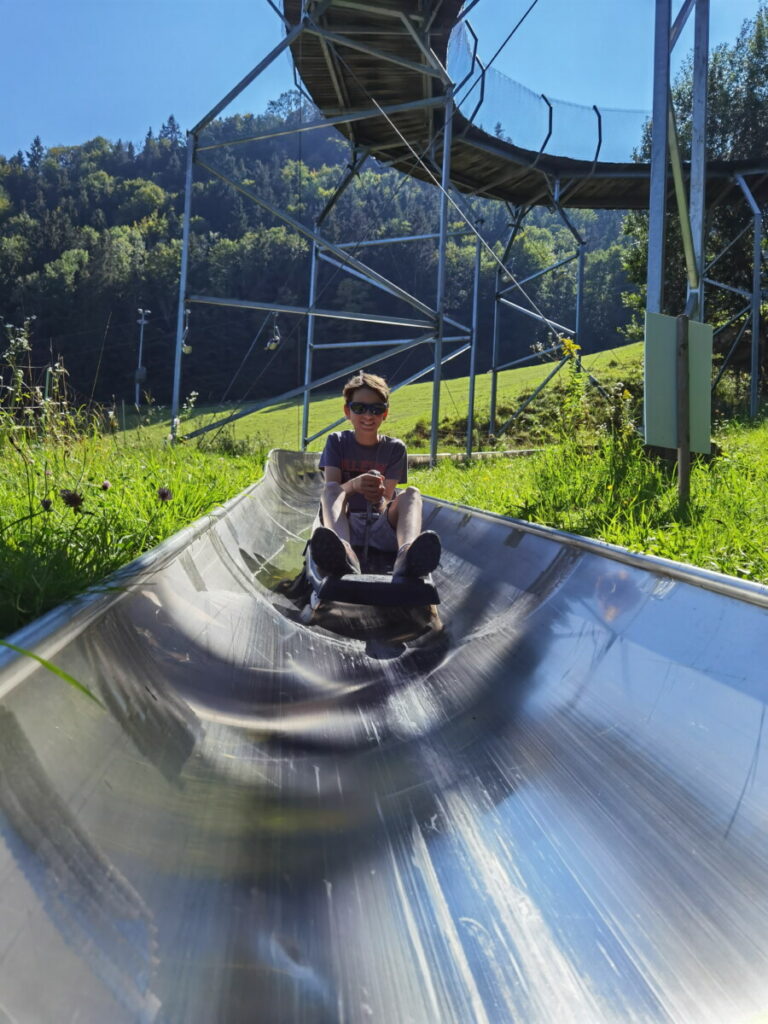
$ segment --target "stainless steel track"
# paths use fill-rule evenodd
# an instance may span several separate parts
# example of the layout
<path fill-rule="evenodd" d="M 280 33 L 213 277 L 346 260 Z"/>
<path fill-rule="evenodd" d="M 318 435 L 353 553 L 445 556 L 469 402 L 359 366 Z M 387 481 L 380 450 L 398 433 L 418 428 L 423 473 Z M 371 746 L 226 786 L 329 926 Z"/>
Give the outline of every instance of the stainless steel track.
<path fill-rule="evenodd" d="M 428 501 L 428 521 L 443 537 L 445 555 L 437 579 L 445 630 L 404 644 L 367 622 L 357 640 L 306 625 L 274 584 L 296 571 L 318 495 L 316 456 L 274 453 L 266 477 L 218 515 L 198 524 L 125 571 L 119 587 L 54 613 L 13 638 L 91 686 L 103 710 L 32 660 L 4 655 L 0 677 L 0 1020 L 20 1022 L 407 1022 L 671 1022 L 748 1024 L 768 1012 L 768 768 L 762 747 L 768 655 L 766 590 L 441 502 Z"/>

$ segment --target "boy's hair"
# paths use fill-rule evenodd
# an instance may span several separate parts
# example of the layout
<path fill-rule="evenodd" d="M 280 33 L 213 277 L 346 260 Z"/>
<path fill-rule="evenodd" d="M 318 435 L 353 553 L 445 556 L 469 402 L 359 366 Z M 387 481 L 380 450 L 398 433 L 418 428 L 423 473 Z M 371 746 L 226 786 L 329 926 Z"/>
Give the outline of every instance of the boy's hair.
<path fill-rule="evenodd" d="M 349 404 L 355 391 L 361 388 L 367 388 L 376 392 L 380 397 L 384 405 L 389 403 L 390 389 L 386 381 L 381 376 L 363 371 L 359 371 L 345 383 L 343 390 L 343 395 L 345 404 Z"/>

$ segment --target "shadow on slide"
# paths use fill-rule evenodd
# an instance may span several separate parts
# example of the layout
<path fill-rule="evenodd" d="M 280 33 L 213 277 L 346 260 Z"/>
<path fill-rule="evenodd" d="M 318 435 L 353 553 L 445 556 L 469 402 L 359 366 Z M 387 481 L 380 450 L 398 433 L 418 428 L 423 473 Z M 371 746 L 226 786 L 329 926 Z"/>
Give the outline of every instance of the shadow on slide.
<path fill-rule="evenodd" d="M 36 663 L 8 653 L 0 661 L 0 1020 L 357 1022 L 362 1021 L 690 1022 L 720 1024 L 758 1020 L 768 1007 L 768 767 L 763 749 L 768 641 L 764 589 L 440 501 L 425 499 L 425 526 L 440 533 L 444 557 L 435 575 L 444 630 L 396 640 L 303 623 L 282 584 L 298 571 L 320 491 L 317 456 L 277 451 L 260 483 L 123 571 L 119 590 L 93 595 L 54 612 L 14 636 L 13 642 L 52 660 L 100 695 L 101 709 Z"/>

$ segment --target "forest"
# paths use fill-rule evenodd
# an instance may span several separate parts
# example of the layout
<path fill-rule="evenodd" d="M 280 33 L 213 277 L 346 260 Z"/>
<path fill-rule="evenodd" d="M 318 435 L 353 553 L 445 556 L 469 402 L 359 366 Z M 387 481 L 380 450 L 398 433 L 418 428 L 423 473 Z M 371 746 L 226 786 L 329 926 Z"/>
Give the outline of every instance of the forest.
<path fill-rule="evenodd" d="M 143 341 L 144 397 L 162 404 L 169 401 L 176 326 L 184 192 L 185 137 L 174 116 L 156 130 L 150 129 L 141 145 L 98 137 L 77 146 L 47 148 L 36 136 L 27 151 L 0 158 L 0 314 L 7 325 L 28 325 L 29 361 L 41 375 L 47 366 L 64 368 L 76 401 L 133 400 L 138 353 L 138 309 L 149 310 Z M 214 175 L 197 168 L 192 196 L 189 293 L 287 304 L 306 304 L 309 285 L 309 243 Z M 307 320 L 283 314 L 279 318 L 280 348 L 265 351 L 274 323 L 261 311 L 191 305 L 183 369 L 184 389 L 209 402 L 252 400 L 282 393 L 302 381 Z M 640 336 L 645 272 L 646 219 L 644 213 L 574 210 L 568 216 L 587 244 L 581 344 L 585 352 L 598 351 Z M 350 164 L 349 146 L 332 128 L 209 150 L 205 162 L 311 227 Z M 764 159 L 768 148 L 768 13 L 763 3 L 734 43 L 715 48 L 710 65 L 709 141 L 712 158 Z M 334 241 L 355 242 L 435 232 L 437 222 L 437 190 L 369 160 L 322 227 Z M 574 253 L 574 237 L 555 211 L 542 207 L 530 214 L 514 248 L 511 268 L 518 279 L 526 278 Z M 365 248 L 365 259 L 392 280 L 433 305 L 436 253 L 433 239 Z M 224 117 L 212 123 L 200 144 L 208 146 L 313 121 L 318 116 L 295 91 L 274 99 L 262 113 Z M 336 268 L 323 266 L 316 301 L 321 308 L 401 315 L 407 307 Z M 465 324 L 470 321 L 476 240 L 452 207 L 447 280 L 449 314 Z M 360 342 L 392 337 L 392 328 L 326 319 L 318 322 L 317 342 L 350 344 L 321 353 L 313 367 L 315 377 L 353 361 Z M 533 303 L 559 324 L 574 324 L 575 260 L 525 287 Z M 465 198 L 461 205 L 493 251 L 500 254 L 511 213 L 501 203 Z M 486 249 L 480 264 L 480 370 L 489 363 L 496 261 Z M 527 318 L 511 316 L 503 322 L 504 359 L 520 358 L 546 343 L 546 332 Z M 682 307 L 684 268 L 674 216 L 669 217 L 667 307 L 674 313 Z M 710 217 L 708 246 L 717 253 L 749 220 L 745 210 L 715 209 Z M 747 233 L 728 252 L 718 273 L 738 286 L 750 287 L 751 241 Z M 674 91 L 682 146 L 690 138 L 690 60 L 678 74 Z M 393 380 L 403 379 L 431 361 L 423 345 L 383 367 Z M 724 293 L 709 297 L 707 318 L 724 323 L 734 310 L 734 297 Z M 447 364 L 446 375 L 465 375 L 465 358 Z M 647 159 L 648 132 L 638 143 L 637 159 Z"/>

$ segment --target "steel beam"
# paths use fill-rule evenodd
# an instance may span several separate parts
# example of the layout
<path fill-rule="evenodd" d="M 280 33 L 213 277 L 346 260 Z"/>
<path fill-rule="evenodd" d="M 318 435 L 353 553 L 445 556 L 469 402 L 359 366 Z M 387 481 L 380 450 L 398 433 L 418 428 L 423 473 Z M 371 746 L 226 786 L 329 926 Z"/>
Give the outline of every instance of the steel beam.
<path fill-rule="evenodd" d="M 389 8 L 377 2 L 365 3 L 360 0 L 335 0 L 334 5 L 335 8 L 357 10 L 370 13 L 378 18 L 383 17 L 388 17 L 399 21 L 402 11 L 395 8 Z M 423 21 L 423 15 L 415 14 L 411 16 L 417 21 Z"/>
<path fill-rule="evenodd" d="M 446 251 L 448 228 L 448 191 L 450 184 L 452 129 L 454 107 L 452 91 L 449 89 L 444 108 L 442 154 L 440 212 L 436 300 L 437 320 L 433 384 L 431 437 L 430 438 L 430 460 L 433 465 L 436 461 L 438 441 L 440 391 L 442 362 L 442 348 L 445 329 L 446 267 Z"/>
<path fill-rule="evenodd" d="M 731 326 L 731 325 L 751 311 L 751 302 L 744 307 L 726 321 L 713 330 L 713 337 L 715 337 L 724 330 Z"/>
<path fill-rule="evenodd" d="M 466 19 L 471 11 L 479 2 L 479 0 L 468 0 L 460 12 L 457 24 Z"/>
<path fill-rule="evenodd" d="M 751 230 L 753 226 L 751 222 L 748 222 L 738 233 L 705 267 L 705 272 L 710 270 L 747 232 Z"/>
<path fill-rule="evenodd" d="M 182 244 L 179 280 L 177 320 L 171 411 L 171 438 L 176 441 L 180 403 L 181 367 L 184 338 L 186 294 L 188 271 L 193 170 L 195 147 L 198 138 L 192 133 L 188 133 L 187 138 Z"/>
<path fill-rule="evenodd" d="M 739 344 L 744 334 L 749 321 L 746 318 L 739 329 L 735 338 L 723 360 L 717 375 L 712 385 L 711 391 L 714 393 L 722 377 L 730 363 L 731 359 Z M 728 326 L 740 317 L 750 312 L 751 306 L 748 306 L 729 321 Z"/>
<path fill-rule="evenodd" d="M 304 316 L 317 316 L 331 319 L 352 320 L 361 320 L 366 322 L 418 328 L 433 328 L 434 324 L 429 321 L 416 319 L 357 312 L 319 309 L 313 309 L 309 306 L 292 306 L 281 304 L 211 296 L 195 295 L 188 298 L 188 302 L 194 303 L 245 309 L 252 309 Z"/>
<path fill-rule="evenodd" d="M 439 232 L 433 232 L 424 234 L 400 236 L 392 236 L 385 238 L 375 238 L 362 241 L 357 241 L 345 243 L 335 243 L 337 247 L 343 249 L 345 248 L 356 249 L 367 247 L 373 247 L 397 243 L 405 243 L 415 241 L 439 239 Z M 448 237 L 450 238 L 465 237 L 474 232 L 466 231 L 459 231 L 449 232 Z"/>
<path fill-rule="evenodd" d="M 407 16 L 401 12 L 401 19 L 404 26 L 413 40 L 424 56 L 430 66 L 439 73 L 441 79 L 444 85 L 451 87 L 453 83 L 450 78 L 446 69 L 436 56 L 430 47 L 426 45 Z"/>
<path fill-rule="evenodd" d="M 318 216 L 315 224 L 316 230 L 320 227 L 343 194 L 358 174 L 360 170 L 368 158 L 370 152 L 369 148 L 355 154 L 351 165 L 349 165 L 343 178 L 336 187 L 333 194 L 328 200 L 320 214 Z M 317 243 L 313 242 L 313 246 L 317 247 Z"/>
<path fill-rule="evenodd" d="M 307 329 L 305 351 L 304 394 L 302 412 L 301 445 L 302 450 L 306 450 L 309 418 L 309 387 L 312 378 L 313 368 L 314 335 L 316 320 L 314 312 L 310 312 L 307 321 Z M 313 241 L 311 250 L 310 265 L 310 280 L 308 301 L 310 311 L 315 309 L 318 270 L 317 245 Z"/>
<path fill-rule="evenodd" d="M 543 276 L 548 273 L 561 267 L 579 258 L 579 253 L 578 251 L 565 258 L 522 279 L 516 279 L 511 284 L 500 290 L 499 295 L 500 297 L 505 295 L 509 292 L 519 289 L 526 284 Z"/>
<path fill-rule="evenodd" d="M 652 152 L 651 157 L 648 250 L 647 308 L 649 312 L 661 312 L 663 300 L 666 201 L 667 166 L 668 160 L 668 114 L 670 71 L 670 34 L 671 0 L 656 0 L 653 70 Z"/>
<path fill-rule="evenodd" d="M 360 111 L 350 111 L 344 114 L 328 117 L 322 120 L 290 128 L 272 131 L 198 147 L 198 153 L 236 145 L 265 141 L 290 135 L 297 135 L 333 126 L 353 123 L 382 116 L 382 112 L 389 115 L 424 109 L 431 109 L 441 106 L 443 102 L 442 96 L 378 108 L 373 107 Z"/>
<path fill-rule="evenodd" d="M 320 39 L 320 46 L 330 80 L 340 107 L 342 111 L 351 106 L 347 85 L 339 71 L 339 58 L 335 51 L 325 39 Z M 357 144 L 355 129 L 351 129 L 350 134 L 353 144 Z"/>
<path fill-rule="evenodd" d="M 289 21 L 273 0 L 265 0 L 281 21 L 286 29 L 286 30 L 290 30 L 291 26 Z"/>
<path fill-rule="evenodd" d="M 303 395 L 306 389 L 303 384 L 279 395 L 271 397 L 253 404 L 247 409 L 230 415 L 184 435 L 185 439 L 190 439 L 203 434 L 214 428 L 223 426 L 268 407 L 279 404 Z M 347 377 L 361 368 L 360 360 L 339 369 L 312 382 L 312 389 L 319 388 L 342 378 Z M 399 346 L 375 358 L 372 362 L 384 359 L 402 352 L 403 348 Z M 425 339 L 419 338 L 412 343 L 412 347 L 423 343 Z"/>
<path fill-rule="evenodd" d="M 555 376 L 573 357 L 569 354 L 561 359 L 547 376 L 533 392 L 525 400 L 512 415 L 499 429 L 497 433 L 504 434 L 511 424 L 538 395 Z"/>
<path fill-rule="evenodd" d="M 446 315 L 443 320 L 445 324 L 455 328 L 463 333 L 468 339 L 471 335 L 471 326 L 465 325 Z"/>
<path fill-rule="evenodd" d="M 675 19 L 670 31 L 670 51 L 674 48 L 687 22 L 694 4 L 698 0 L 685 0 Z"/>
<path fill-rule="evenodd" d="M 311 241 L 315 241 L 323 250 L 334 253 L 341 262 L 363 274 L 366 279 L 382 287 L 391 294 L 403 299 L 407 303 L 426 315 L 434 317 L 434 311 L 404 290 L 365 264 L 308 228 L 291 215 L 276 208 L 255 194 L 252 190 L 233 180 L 202 161 L 198 161 L 199 165 L 246 196 L 290 226 L 299 234 Z"/>
<path fill-rule="evenodd" d="M 762 270 L 762 243 L 763 227 L 761 210 L 742 175 L 737 175 L 736 179 L 746 199 L 753 217 L 753 262 L 751 308 L 751 377 L 750 400 L 750 416 L 754 418 L 758 415 L 759 405 L 760 375 L 761 363 L 760 321 Z"/>
<path fill-rule="evenodd" d="M 368 54 L 378 60 L 382 60 L 421 74 L 443 80 L 443 73 L 433 67 L 403 58 L 391 53 L 385 52 L 354 39 L 327 30 L 314 23 L 308 23 L 305 28 L 306 32 L 335 45 L 345 47 Z"/>
<path fill-rule="evenodd" d="M 513 278 L 512 283 L 501 286 L 504 274 L 512 276 L 505 266 L 510 258 L 513 244 L 531 207 L 521 207 L 512 212 L 513 217 L 501 260 L 505 267 L 497 272 L 497 284 L 495 296 L 494 321 L 491 363 L 491 387 L 489 433 L 496 433 L 496 413 L 498 389 L 498 373 L 507 368 L 527 362 L 541 354 L 499 365 L 499 358 L 501 327 L 500 307 L 506 306 L 544 325 L 551 331 L 577 338 L 581 337 L 586 246 L 586 242 L 567 216 L 560 202 L 562 192 L 560 180 L 554 184 L 552 200 L 561 219 L 573 237 L 577 247 L 575 252 L 519 281 Z M 538 310 L 533 310 L 511 301 L 506 296 L 518 289 L 522 291 L 525 284 L 570 263 L 577 259 L 575 310 L 575 328 L 571 329 L 557 323 Z M 557 345 L 545 351 L 550 352 L 560 351 L 561 346 Z"/>
<path fill-rule="evenodd" d="M 558 353 L 562 351 L 562 346 L 558 344 L 539 352 L 535 352 L 523 357 L 501 365 L 497 369 L 501 371 L 538 360 L 542 357 L 548 355 Z"/>
<path fill-rule="evenodd" d="M 509 229 L 500 262 L 503 267 L 497 267 L 494 308 L 491 360 L 491 381 L 489 407 L 489 420 L 488 431 L 491 435 L 495 434 L 498 393 L 498 360 L 500 347 L 501 319 L 500 297 L 505 292 L 516 287 L 516 282 L 510 273 L 506 269 L 506 264 L 510 257 L 513 245 L 525 217 L 532 207 L 519 206 L 513 209 L 506 203 L 509 214 L 513 218 L 508 225 Z M 507 288 L 501 288 L 505 273 L 512 278 L 512 284 Z"/>
<path fill-rule="evenodd" d="M 466 453 L 469 458 L 472 452 L 472 439 L 474 424 L 475 385 L 478 346 L 480 273 L 481 265 L 482 239 L 478 230 L 476 241 L 473 289 L 471 349 L 470 362 L 466 442 Z"/>
<path fill-rule="evenodd" d="M 579 345 L 583 347 L 583 342 L 582 325 L 583 319 L 584 297 L 585 264 L 586 256 L 586 243 L 582 242 L 579 246 L 577 255 L 578 259 L 576 278 L 575 321 L 574 339 Z"/>
<path fill-rule="evenodd" d="M 750 290 L 745 289 L 730 285 L 707 276 L 704 280 L 710 286 L 737 294 L 743 297 L 751 299 L 752 293 Z"/>
<path fill-rule="evenodd" d="M 693 250 L 698 282 L 698 290 L 693 296 L 690 313 L 691 319 L 704 322 L 704 282 L 706 191 L 706 155 L 707 89 L 709 38 L 709 0 L 696 0 L 694 28 L 693 92 L 692 99 L 692 131 L 689 206 Z"/>
<path fill-rule="evenodd" d="M 573 336 L 575 333 L 574 329 L 566 327 L 536 312 L 504 298 L 497 300 L 504 305 L 528 317 L 536 320 L 550 328 L 558 332 Z"/>
<path fill-rule="evenodd" d="M 192 130 L 192 134 L 197 136 L 241 93 L 288 48 L 292 45 L 305 29 L 304 23 L 299 23 L 290 30 L 286 35 L 270 52 L 264 59 L 260 62 L 218 103 L 198 122 Z M 323 7 L 327 6 L 327 0 Z"/>
<path fill-rule="evenodd" d="M 390 286 L 388 281 L 385 285 L 384 280 L 374 280 L 366 273 L 350 266 L 326 253 L 318 245 L 318 259 L 330 265 L 343 270 L 349 274 L 375 287 L 396 298 L 403 299 L 405 295 L 409 295 L 414 306 L 420 307 L 419 300 L 395 286 Z M 437 313 L 425 306 L 429 316 L 436 318 Z"/>
<path fill-rule="evenodd" d="M 390 394 L 394 394 L 402 388 L 408 386 L 426 375 L 433 370 L 433 364 L 431 363 L 391 388 Z M 345 417 L 326 426 L 311 436 L 307 438 L 307 444 L 345 422 Z M 469 343 L 443 357 L 443 365 L 460 356 L 470 348 Z"/>
<path fill-rule="evenodd" d="M 502 274 L 498 268 L 496 274 L 496 297 L 494 302 L 493 325 L 491 356 L 491 381 L 489 401 L 489 418 L 488 431 L 490 435 L 495 435 L 496 412 L 498 396 L 498 360 L 500 344 L 500 336 L 501 326 L 500 322 L 501 306 L 499 299 L 499 285 Z"/>
<path fill-rule="evenodd" d="M 407 347 L 413 340 L 408 338 L 400 338 L 399 339 L 373 340 L 348 342 L 317 343 L 314 347 L 316 351 L 325 350 L 351 348 L 359 349 L 368 348 L 377 348 L 396 345 Z M 443 338 L 445 343 L 464 341 L 468 340 L 467 334 L 452 336 Z M 430 333 L 428 337 L 421 338 L 424 341 L 434 341 L 434 334 Z"/>

